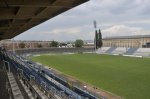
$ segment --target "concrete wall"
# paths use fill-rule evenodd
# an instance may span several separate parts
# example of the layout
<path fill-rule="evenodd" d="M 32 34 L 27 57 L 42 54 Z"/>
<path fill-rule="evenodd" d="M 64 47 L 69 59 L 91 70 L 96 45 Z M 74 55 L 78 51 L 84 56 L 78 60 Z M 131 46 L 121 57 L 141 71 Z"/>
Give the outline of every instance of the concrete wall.
<path fill-rule="evenodd" d="M 93 52 L 94 50 L 94 48 L 40 48 L 36 49 L 26 49 L 20 50 L 16 50 L 14 51 L 18 54 L 33 53 L 41 53 L 54 52 Z"/>

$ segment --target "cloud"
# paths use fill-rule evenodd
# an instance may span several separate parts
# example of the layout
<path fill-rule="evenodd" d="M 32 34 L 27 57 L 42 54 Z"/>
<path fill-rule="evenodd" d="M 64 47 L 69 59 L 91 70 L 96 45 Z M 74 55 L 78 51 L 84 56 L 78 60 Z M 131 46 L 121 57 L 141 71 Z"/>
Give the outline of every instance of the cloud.
<path fill-rule="evenodd" d="M 57 35 L 62 34 L 66 34 L 70 35 L 75 34 L 80 32 L 80 29 L 78 28 L 71 28 L 67 29 L 57 29 L 50 31 L 49 31 L 44 34 L 56 34 Z M 43 34 L 43 33 L 42 32 L 42 34 Z"/>
<path fill-rule="evenodd" d="M 98 28 L 102 29 L 103 32 L 104 30 L 104 36 L 123 35 L 140 34 L 146 34 L 144 33 L 150 34 L 150 27 L 149 29 L 150 21 L 150 12 L 149 14 L 150 8 L 150 0 L 90 0 L 90 1 L 72 9 L 62 14 L 58 15 L 58 16 L 47 21 L 25 32 L 17 37 L 16 38 L 16 39 L 37 40 L 70 40 L 79 39 L 77 38 L 86 39 L 93 39 L 94 35 L 93 19 L 94 20 L 96 20 L 98 24 Z M 36 34 L 36 39 L 35 37 Z"/>
<path fill-rule="evenodd" d="M 108 37 L 109 35 L 109 37 L 114 36 L 126 36 L 129 35 L 127 36 L 140 35 L 146 35 L 150 33 L 150 31 L 144 30 L 143 28 L 139 27 L 131 27 L 124 25 L 117 25 L 110 27 L 103 30 L 102 32 L 104 36 L 104 37 Z"/>
<path fill-rule="evenodd" d="M 50 40 L 65 41 L 70 41 L 78 39 L 90 40 L 94 38 L 94 32 L 85 31 L 87 30 L 84 28 L 88 28 L 91 26 L 85 26 L 87 25 L 80 27 L 67 28 L 67 27 L 63 29 L 54 29 L 50 31 L 49 30 L 47 31 L 39 31 L 29 32 L 25 34 L 22 34 L 16 37 L 15 39 L 20 40 L 20 39 L 25 40 L 33 40 L 33 36 L 34 38 L 34 40 Z M 35 36 L 36 34 L 36 38 Z"/>

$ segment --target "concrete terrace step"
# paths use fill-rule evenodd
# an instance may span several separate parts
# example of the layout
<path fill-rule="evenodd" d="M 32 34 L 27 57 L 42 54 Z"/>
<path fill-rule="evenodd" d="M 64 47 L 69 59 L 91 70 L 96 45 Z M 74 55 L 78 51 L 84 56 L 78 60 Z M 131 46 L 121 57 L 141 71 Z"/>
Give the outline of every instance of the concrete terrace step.
<path fill-rule="evenodd" d="M 35 99 L 33 96 L 33 95 L 29 89 L 30 88 L 26 88 L 28 87 L 24 85 L 22 80 L 20 80 L 20 81 L 26 92 L 30 98 L 31 99 Z"/>
<path fill-rule="evenodd" d="M 13 94 L 14 99 L 24 99 L 24 97 L 23 97 L 21 92 L 15 80 L 15 78 L 14 78 L 12 73 L 7 73 L 9 82 L 10 82 L 11 89 Z"/>
<path fill-rule="evenodd" d="M 35 89 L 33 90 L 37 90 L 36 91 L 42 99 L 48 99 L 48 97 L 40 90 L 39 89 L 36 85 L 31 86 Z"/>

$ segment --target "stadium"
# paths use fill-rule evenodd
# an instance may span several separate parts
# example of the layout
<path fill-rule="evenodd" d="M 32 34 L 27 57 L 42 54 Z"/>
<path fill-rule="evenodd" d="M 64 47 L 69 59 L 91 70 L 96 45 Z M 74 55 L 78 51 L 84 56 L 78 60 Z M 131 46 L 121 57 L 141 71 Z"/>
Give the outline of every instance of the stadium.
<path fill-rule="evenodd" d="M 150 36 L 148 35 L 125 36 L 111 37 L 107 37 L 102 39 L 101 31 L 95 31 L 95 40 L 94 45 L 86 45 L 86 47 L 80 47 L 82 48 L 74 47 L 49 47 L 49 43 L 52 41 L 25 41 L 26 48 L 19 48 L 19 41 L 14 42 L 14 40 L 8 40 L 25 31 L 37 25 L 62 13 L 79 5 L 83 4 L 89 0 L 43 0 L 45 1 L 37 0 L 30 1 L 26 0 L 25 1 L 13 0 L 5 0 L 0 3 L 1 7 L 0 14 L 1 12 L 0 19 L 0 78 L 0 97 L 3 99 L 149 99 L 150 97 L 150 53 Z M 38 47 L 38 43 L 43 44 L 43 48 Z"/>

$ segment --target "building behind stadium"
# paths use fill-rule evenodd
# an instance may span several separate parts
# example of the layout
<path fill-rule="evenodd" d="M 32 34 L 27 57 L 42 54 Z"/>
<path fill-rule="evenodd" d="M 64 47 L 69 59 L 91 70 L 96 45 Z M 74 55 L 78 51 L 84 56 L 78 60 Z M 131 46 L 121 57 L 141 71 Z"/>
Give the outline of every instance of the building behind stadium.
<path fill-rule="evenodd" d="M 4 47 L 8 50 L 13 50 L 13 49 L 17 50 L 22 49 L 29 49 L 44 48 L 48 48 L 52 47 L 51 44 L 52 41 L 27 41 L 13 40 L 2 40 L 0 43 L 2 43 L 0 44 L 4 46 L 2 47 Z M 68 43 L 62 42 L 58 42 L 60 43 L 58 47 L 59 48 L 73 48 L 74 47 L 74 43 L 72 42 L 66 42 Z M 86 48 L 94 48 L 94 43 L 91 43 L 91 41 L 84 41 L 84 45 L 81 47 Z M 24 48 L 20 48 L 20 46 L 18 46 L 22 43 L 26 44 L 24 46 Z M 61 43 L 61 47 L 60 45 Z"/>
<path fill-rule="evenodd" d="M 1 44 L 8 50 L 17 49 L 15 50 L 19 49 L 23 49 L 19 47 L 19 44 L 24 43 L 25 45 L 24 49 L 25 48 L 26 49 L 30 48 L 29 49 L 39 48 L 39 46 L 40 44 L 42 48 L 46 48 L 50 47 L 51 41 L 21 41 L 17 40 L 19 41 L 9 40 L 5 40 L 1 41 Z"/>
<path fill-rule="evenodd" d="M 123 36 L 109 37 L 103 38 L 103 47 L 119 47 L 134 48 L 150 48 L 150 35 L 138 35 L 136 36 Z M 12 50 L 14 46 L 14 49 L 20 49 L 19 46 L 19 44 L 23 42 L 24 44 L 25 42 L 25 48 L 33 49 L 35 48 L 39 48 L 38 45 L 41 44 L 42 46 L 42 48 L 49 48 L 51 43 L 51 41 L 15 41 L 9 40 L 5 40 L 1 42 L 3 45 L 4 46 L 9 50 Z M 83 48 L 94 48 L 94 44 L 91 40 L 90 42 L 85 41 L 84 44 Z M 68 46 L 63 47 L 66 48 L 68 48 Z M 72 46 L 71 47 L 72 49 Z"/>
<path fill-rule="evenodd" d="M 137 35 L 135 36 L 125 36 L 111 37 L 103 38 L 103 47 L 119 47 L 134 48 L 150 48 L 150 35 Z"/>

